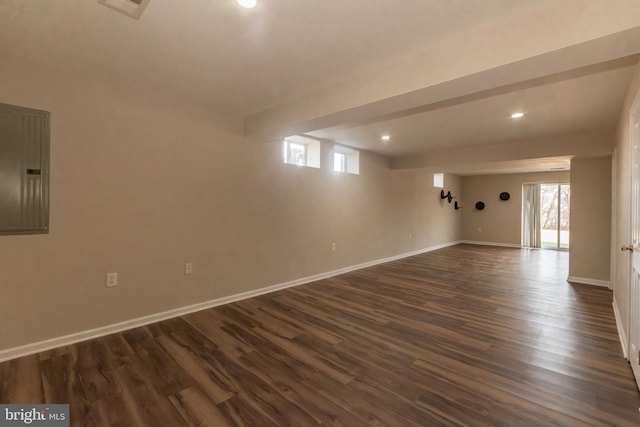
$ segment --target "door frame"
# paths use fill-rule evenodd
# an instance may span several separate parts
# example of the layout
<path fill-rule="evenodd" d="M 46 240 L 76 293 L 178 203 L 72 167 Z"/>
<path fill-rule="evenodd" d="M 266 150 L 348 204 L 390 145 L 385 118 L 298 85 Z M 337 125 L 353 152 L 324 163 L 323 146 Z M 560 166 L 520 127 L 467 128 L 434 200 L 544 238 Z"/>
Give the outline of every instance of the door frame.
<path fill-rule="evenodd" d="M 640 185 L 640 170 L 634 175 L 634 157 L 640 153 L 634 152 L 634 145 L 636 141 L 640 142 L 640 129 L 636 130 L 635 123 L 637 116 L 640 123 L 640 91 L 638 91 L 635 97 L 629 112 L 629 136 L 628 140 L 629 158 L 629 198 L 630 202 L 629 211 L 629 219 L 628 240 L 625 244 L 632 244 L 634 250 L 631 254 L 631 259 L 629 263 L 628 274 L 629 285 L 628 294 L 629 298 L 628 303 L 628 340 L 627 357 L 633 371 L 638 388 L 640 388 L 640 366 L 639 362 L 640 340 L 640 286 L 634 283 L 634 256 L 640 255 L 640 242 L 633 238 L 640 235 L 640 231 L 634 228 L 640 228 L 640 209 L 634 209 L 634 178 L 638 181 L 638 185 Z M 640 200 L 637 200 L 635 204 L 640 206 Z M 640 194 L 636 193 L 635 197 L 640 197 Z M 638 218 L 634 218 L 634 214 L 638 216 Z"/>

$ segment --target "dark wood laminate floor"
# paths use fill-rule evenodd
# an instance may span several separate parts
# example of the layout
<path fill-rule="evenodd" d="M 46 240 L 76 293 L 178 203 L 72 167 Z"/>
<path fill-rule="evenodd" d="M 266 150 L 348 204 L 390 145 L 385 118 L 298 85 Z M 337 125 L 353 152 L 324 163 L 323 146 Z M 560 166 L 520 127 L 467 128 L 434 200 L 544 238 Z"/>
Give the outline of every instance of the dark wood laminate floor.
<path fill-rule="evenodd" d="M 611 304 L 613 295 L 606 289 L 566 283 L 567 253 L 459 245 L 117 334 L 0 364 L 0 403 L 70 403 L 72 425 L 103 426 L 236 426 L 429 426 L 448 425 L 527 426 L 640 425 L 640 396 L 619 345 Z"/>

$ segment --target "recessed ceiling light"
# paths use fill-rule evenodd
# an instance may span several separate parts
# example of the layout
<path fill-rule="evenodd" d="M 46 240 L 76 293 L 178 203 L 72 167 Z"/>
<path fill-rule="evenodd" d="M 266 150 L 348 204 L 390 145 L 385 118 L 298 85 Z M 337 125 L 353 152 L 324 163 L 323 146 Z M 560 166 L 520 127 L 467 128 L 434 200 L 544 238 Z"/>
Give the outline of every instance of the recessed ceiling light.
<path fill-rule="evenodd" d="M 512 114 L 511 117 L 512 118 L 514 119 L 521 118 L 525 115 L 524 114 L 523 112 L 516 112 Z"/>
<path fill-rule="evenodd" d="M 380 138 L 384 141 L 389 141 L 391 139 L 389 135 L 384 135 Z"/>
<path fill-rule="evenodd" d="M 257 4 L 257 0 L 237 0 L 237 3 L 241 6 L 245 8 L 254 8 Z"/>

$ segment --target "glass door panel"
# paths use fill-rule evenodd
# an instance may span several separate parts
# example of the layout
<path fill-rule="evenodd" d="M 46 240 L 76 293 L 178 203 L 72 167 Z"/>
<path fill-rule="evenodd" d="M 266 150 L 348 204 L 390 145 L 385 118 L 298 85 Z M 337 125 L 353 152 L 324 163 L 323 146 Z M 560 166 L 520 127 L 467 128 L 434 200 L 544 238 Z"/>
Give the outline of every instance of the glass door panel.
<path fill-rule="evenodd" d="M 570 184 L 540 184 L 540 209 L 541 247 L 552 249 L 569 249 L 570 194 Z"/>
<path fill-rule="evenodd" d="M 558 184 L 540 184 L 540 204 L 541 214 L 540 218 L 541 236 L 541 248 L 558 248 L 559 241 L 558 228 Z"/>
<path fill-rule="evenodd" d="M 560 222 L 559 224 L 560 228 L 559 232 L 560 236 L 559 243 L 559 248 L 564 249 L 569 249 L 569 236 L 570 214 L 570 184 L 563 184 L 558 187 L 560 187 Z"/>

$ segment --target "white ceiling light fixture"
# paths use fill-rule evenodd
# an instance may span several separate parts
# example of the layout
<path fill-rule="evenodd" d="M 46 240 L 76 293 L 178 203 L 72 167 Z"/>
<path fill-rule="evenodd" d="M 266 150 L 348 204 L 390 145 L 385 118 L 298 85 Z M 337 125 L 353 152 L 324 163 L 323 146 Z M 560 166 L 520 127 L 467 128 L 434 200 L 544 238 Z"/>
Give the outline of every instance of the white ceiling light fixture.
<path fill-rule="evenodd" d="M 237 2 L 241 7 L 246 8 L 252 8 L 256 7 L 257 3 L 257 0 L 237 0 Z"/>
<path fill-rule="evenodd" d="M 514 119 L 516 119 L 524 117 L 524 113 L 522 112 L 516 112 L 512 114 L 511 113 L 511 118 Z"/>
<path fill-rule="evenodd" d="M 388 141 L 392 138 L 388 135 L 383 135 L 381 138 L 381 140 L 386 141 Z"/>

